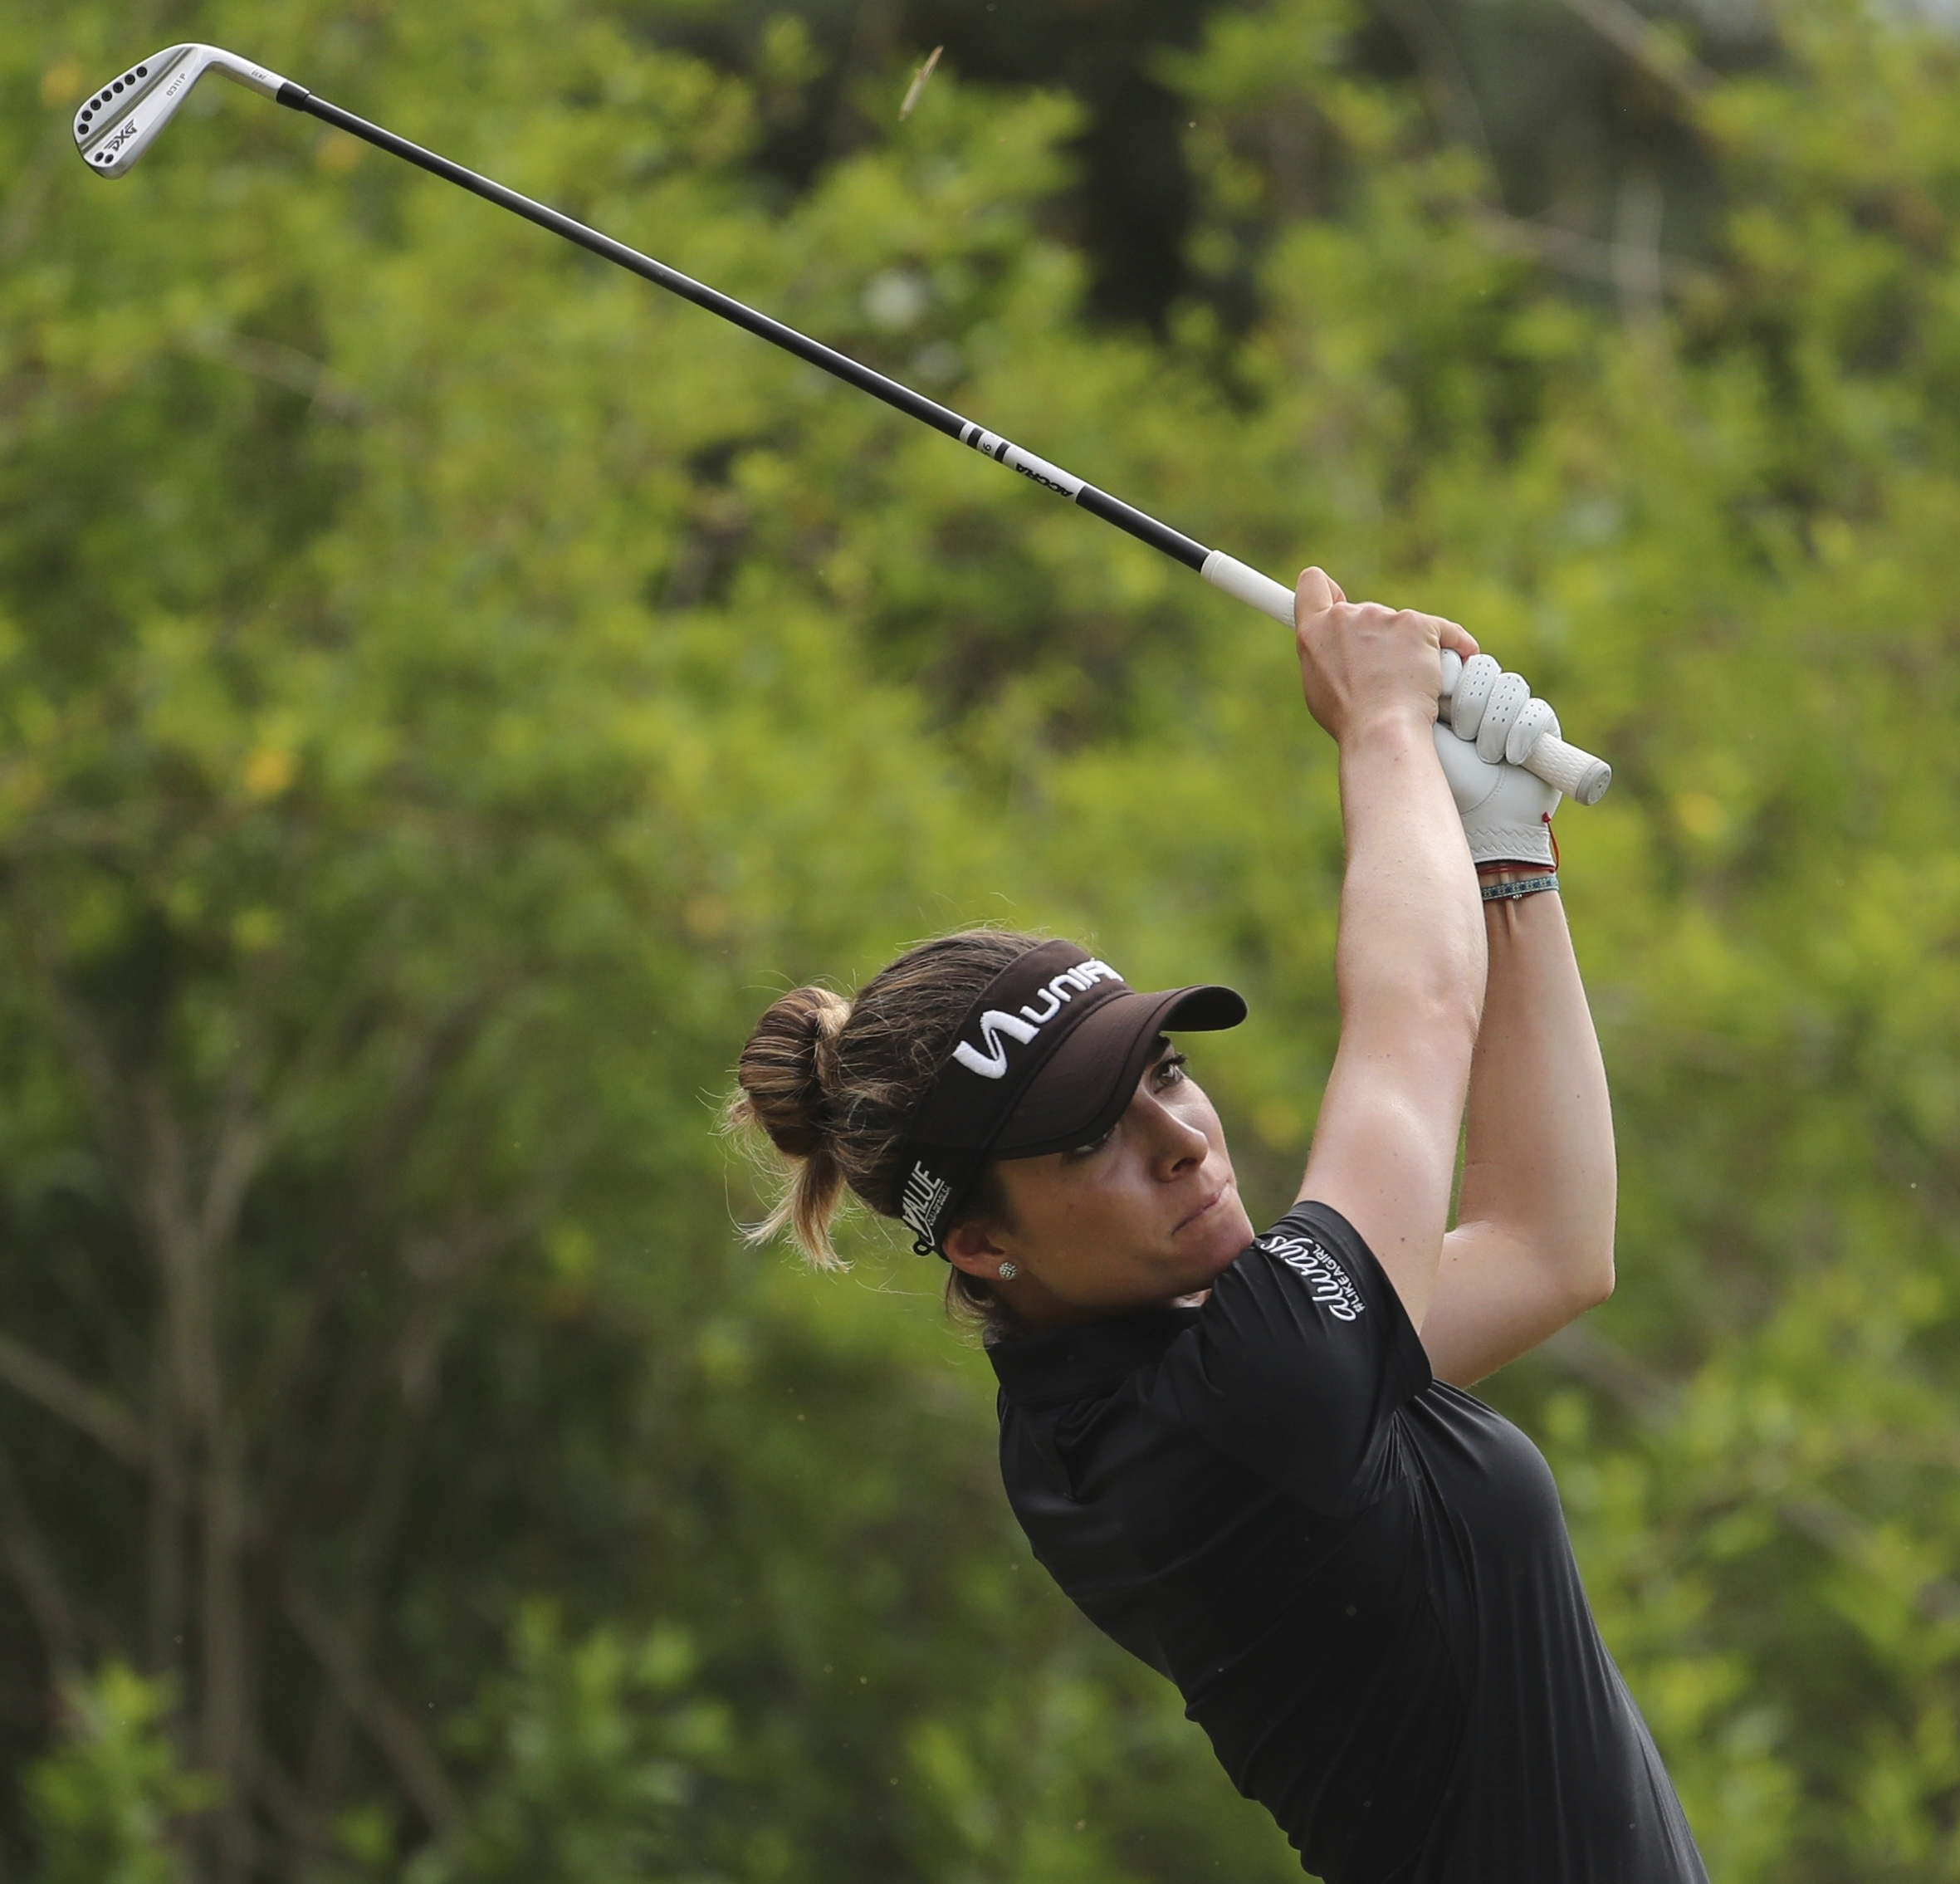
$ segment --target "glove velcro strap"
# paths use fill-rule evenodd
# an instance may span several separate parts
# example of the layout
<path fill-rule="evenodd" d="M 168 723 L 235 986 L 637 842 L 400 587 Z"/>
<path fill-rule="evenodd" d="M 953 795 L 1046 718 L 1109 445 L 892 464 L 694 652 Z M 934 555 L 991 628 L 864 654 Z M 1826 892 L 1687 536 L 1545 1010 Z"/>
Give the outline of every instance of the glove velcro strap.
<path fill-rule="evenodd" d="M 1474 861 L 1479 868 L 1498 863 L 1556 868 L 1556 859 L 1552 844 L 1549 824 L 1542 820 L 1536 825 L 1466 825 L 1466 834 Z"/>

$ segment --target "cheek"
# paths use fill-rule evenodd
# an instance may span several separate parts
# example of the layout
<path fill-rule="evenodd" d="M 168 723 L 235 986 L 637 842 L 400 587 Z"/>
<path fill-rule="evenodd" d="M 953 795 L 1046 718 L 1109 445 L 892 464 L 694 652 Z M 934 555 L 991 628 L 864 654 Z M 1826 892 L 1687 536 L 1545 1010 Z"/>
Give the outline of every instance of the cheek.
<path fill-rule="evenodd" d="M 1034 1241 L 1076 1260 L 1090 1260 L 1106 1244 L 1126 1245 L 1153 1201 L 1147 1172 L 1135 1156 L 1122 1152 L 1114 1157 L 1073 1169 L 1051 1187 L 1045 1186 L 1029 1197 L 1021 1226 Z"/>
<path fill-rule="evenodd" d="M 1097 1239 L 1099 1226 L 1115 1226 L 1124 1222 L 1134 1213 L 1140 1201 L 1140 1174 L 1134 1167 L 1135 1160 L 1123 1156 L 1068 1190 L 1056 1215 L 1056 1221 L 1065 1224 L 1078 1241 Z"/>

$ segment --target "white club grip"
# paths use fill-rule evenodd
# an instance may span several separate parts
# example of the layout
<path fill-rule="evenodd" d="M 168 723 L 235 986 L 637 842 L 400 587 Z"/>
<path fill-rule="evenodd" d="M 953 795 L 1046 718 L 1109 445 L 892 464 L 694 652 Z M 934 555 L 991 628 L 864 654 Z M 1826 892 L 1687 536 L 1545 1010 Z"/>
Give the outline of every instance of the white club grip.
<path fill-rule="evenodd" d="M 1537 740 L 1523 761 L 1523 768 L 1582 805 L 1591 805 L 1605 795 L 1612 778 L 1611 765 L 1548 732 Z M 1293 593 L 1281 584 L 1219 551 L 1211 551 L 1200 573 L 1213 585 L 1288 626 L 1293 625 Z M 1449 717 L 1449 699 L 1464 664 L 1452 652 L 1444 651 L 1442 717 Z"/>
<path fill-rule="evenodd" d="M 1523 768 L 1584 806 L 1596 804 L 1611 785 L 1612 774 L 1610 764 L 1554 735 L 1547 734 L 1537 741 L 1523 762 Z"/>
<path fill-rule="evenodd" d="M 1290 628 L 1295 624 L 1293 591 L 1257 570 L 1215 550 L 1208 554 L 1200 572 L 1204 579 L 1231 596 L 1273 617 Z"/>

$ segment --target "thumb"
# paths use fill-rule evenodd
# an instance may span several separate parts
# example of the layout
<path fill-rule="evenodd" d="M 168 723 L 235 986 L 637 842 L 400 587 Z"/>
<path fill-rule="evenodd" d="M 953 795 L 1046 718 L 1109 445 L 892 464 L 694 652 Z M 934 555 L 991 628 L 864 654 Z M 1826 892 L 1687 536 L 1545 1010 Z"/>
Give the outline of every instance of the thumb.
<path fill-rule="evenodd" d="M 1319 566 L 1312 566 L 1304 570 L 1299 577 L 1296 590 L 1295 620 L 1297 624 L 1322 613 L 1337 603 L 1345 599 L 1342 591 Z"/>

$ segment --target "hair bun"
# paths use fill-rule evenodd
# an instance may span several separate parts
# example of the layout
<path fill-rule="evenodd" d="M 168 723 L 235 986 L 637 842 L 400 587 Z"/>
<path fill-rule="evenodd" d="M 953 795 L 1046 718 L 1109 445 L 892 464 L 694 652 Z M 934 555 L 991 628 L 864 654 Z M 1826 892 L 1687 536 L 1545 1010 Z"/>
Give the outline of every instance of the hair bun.
<path fill-rule="evenodd" d="M 780 996 L 761 1016 L 741 1055 L 736 1074 L 750 1117 L 762 1128 L 778 1150 L 792 1157 L 809 1158 L 825 1149 L 829 1133 L 827 1094 L 838 1084 L 837 1043 L 852 1010 L 849 1003 L 833 990 L 804 986 Z"/>
<path fill-rule="evenodd" d="M 1040 939 L 1006 931 L 976 930 L 934 938 L 910 949 L 866 983 L 853 1001 L 819 986 L 796 988 L 774 1002 L 761 1016 L 737 1063 L 738 1089 L 724 1114 L 725 1126 L 743 1134 L 759 1128 L 791 1167 L 767 1217 L 742 1232 L 752 1245 L 787 1230 L 813 1265 L 841 1267 L 829 1229 L 848 1192 L 881 1216 L 897 1216 L 901 1162 L 909 1123 L 973 1002 L 1001 971 Z"/>

